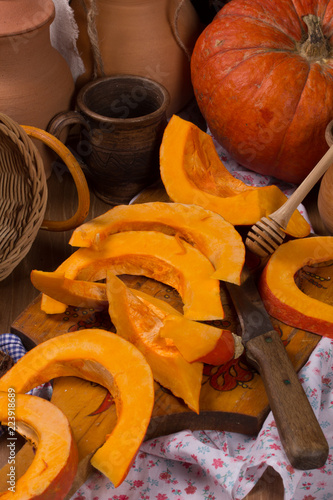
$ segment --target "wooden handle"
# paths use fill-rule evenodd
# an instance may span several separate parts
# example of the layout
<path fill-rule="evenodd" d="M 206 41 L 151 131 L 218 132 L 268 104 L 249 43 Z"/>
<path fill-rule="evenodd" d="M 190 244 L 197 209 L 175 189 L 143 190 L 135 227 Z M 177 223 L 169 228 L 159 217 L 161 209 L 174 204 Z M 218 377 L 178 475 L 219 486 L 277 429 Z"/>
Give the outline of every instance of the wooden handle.
<path fill-rule="evenodd" d="M 22 125 L 22 127 L 29 136 L 39 139 L 57 153 L 67 166 L 74 180 L 78 194 L 78 205 L 76 213 L 69 219 L 64 221 L 56 221 L 44 220 L 40 228 L 52 231 L 64 231 L 73 229 L 80 225 L 86 218 L 88 214 L 90 205 L 90 194 L 87 182 L 83 172 L 75 157 L 63 143 L 51 134 L 41 129 L 35 127 Z"/>
<path fill-rule="evenodd" d="M 333 146 L 331 146 L 327 152 L 289 198 L 278 210 L 269 215 L 269 218 L 278 223 L 282 228 L 286 228 L 293 213 L 306 196 L 326 171 L 333 163 Z"/>
<path fill-rule="evenodd" d="M 258 369 L 263 380 L 271 409 L 273 413 L 282 444 L 290 462 L 294 468 L 304 470 L 319 468 L 324 465 L 327 459 L 329 450 L 327 442 L 314 413 L 281 340 L 277 332 L 274 330 L 249 340 L 246 344 L 248 358 Z"/>

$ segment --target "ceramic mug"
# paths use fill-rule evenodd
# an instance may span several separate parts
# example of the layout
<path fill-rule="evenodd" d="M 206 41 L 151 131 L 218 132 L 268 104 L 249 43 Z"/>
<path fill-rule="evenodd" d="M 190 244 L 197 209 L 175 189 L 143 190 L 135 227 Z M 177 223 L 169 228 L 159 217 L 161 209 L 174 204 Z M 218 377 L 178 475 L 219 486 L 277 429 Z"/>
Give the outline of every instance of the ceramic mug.
<path fill-rule="evenodd" d="M 48 132 L 60 138 L 66 126 L 80 123 L 80 137 L 74 147 L 76 152 L 86 165 L 87 180 L 96 195 L 105 202 L 112 205 L 126 204 L 144 188 L 153 183 L 159 178 L 159 149 L 167 122 L 166 113 L 170 100 L 168 92 L 160 83 L 144 77 L 123 74 L 104 77 L 88 82 L 79 92 L 76 100 L 77 110 L 58 114 L 49 124 Z"/>

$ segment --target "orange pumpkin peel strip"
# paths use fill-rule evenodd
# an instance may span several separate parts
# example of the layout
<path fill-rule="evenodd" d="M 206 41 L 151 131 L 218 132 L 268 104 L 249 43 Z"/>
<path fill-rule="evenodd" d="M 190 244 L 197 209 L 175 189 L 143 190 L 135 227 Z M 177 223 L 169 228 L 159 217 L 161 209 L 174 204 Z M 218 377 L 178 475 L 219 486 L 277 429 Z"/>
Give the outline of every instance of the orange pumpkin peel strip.
<path fill-rule="evenodd" d="M 333 306 L 305 294 L 297 287 L 294 276 L 296 272 L 305 266 L 333 260 L 333 237 L 327 236 L 292 240 L 281 245 L 270 258 L 260 278 L 259 289 L 267 311 L 273 317 L 291 326 L 315 333 L 333 338 Z"/>

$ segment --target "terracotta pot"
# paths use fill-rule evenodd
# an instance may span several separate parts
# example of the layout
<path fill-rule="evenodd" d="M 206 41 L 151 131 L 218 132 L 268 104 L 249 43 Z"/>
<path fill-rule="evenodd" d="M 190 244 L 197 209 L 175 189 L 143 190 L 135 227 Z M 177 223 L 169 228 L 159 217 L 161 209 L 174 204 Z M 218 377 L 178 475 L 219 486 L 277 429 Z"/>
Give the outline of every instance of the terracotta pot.
<path fill-rule="evenodd" d="M 329 233 L 333 235 L 333 198 L 332 194 L 333 190 L 333 165 L 329 167 L 329 168 L 324 175 L 321 182 L 318 197 L 318 210 L 321 218 L 325 226 Z"/>
<path fill-rule="evenodd" d="M 168 116 L 180 110 L 189 102 L 193 95 L 190 73 L 190 57 L 196 40 L 203 28 L 196 12 L 190 0 L 72 0 L 71 4 L 79 30 L 78 47 L 87 71 L 77 81 L 77 86 L 82 87 L 87 81 L 96 77 L 109 76 L 115 74 L 133 74 L 153 79 L 163 85 L 170 93 L 170 101 Z M 87 11 L 89 15 L 89 24 L 87 20 Z"/>
<path fill-rule="evenodd" d="M 20 124 L 34 126 L 45 130 L 49 122 L 54 115 L 61 111 L 70 109 L 75 87 L 71 72 L 64 58 L 51 46 L 49 29 L 55 15 L 55 8 L 52 0 L 0 0 L 0 66 L 1 70 L 0 91 L 0 107 L 1 111 Z M 54 157 L 47 146 L 35 141 L 43 159 L 46 177 L 51 174 L 51 164 Z"/>

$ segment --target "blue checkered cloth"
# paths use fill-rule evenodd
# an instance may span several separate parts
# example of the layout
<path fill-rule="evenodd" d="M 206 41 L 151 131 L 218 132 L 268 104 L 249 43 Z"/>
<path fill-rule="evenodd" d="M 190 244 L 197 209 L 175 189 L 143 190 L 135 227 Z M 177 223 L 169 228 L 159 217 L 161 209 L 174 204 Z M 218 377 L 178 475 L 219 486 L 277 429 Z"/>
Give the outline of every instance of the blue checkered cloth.
<path fill-rule="evenodd" d="M 17 335 L 8 333 L 0 334 L 0 350 L 9 355 L 13 360 L 16 364 L 26 353 L 26 350 L 21 340 Z M 52 395 L 52 384 L 48 382 L 30 390 L 27 394 L 29 394 L 41 397 L 50 400 Z"/>
<path fill-rule="evenodd" d="M 12 358 L 15 363 L 25 355 L 26 350 L 21 341 L 19 337 L 13 334 L 7 333 L 3 333 L 5 334 L 0 335 L 0 350 L 7 354 Z"/>

